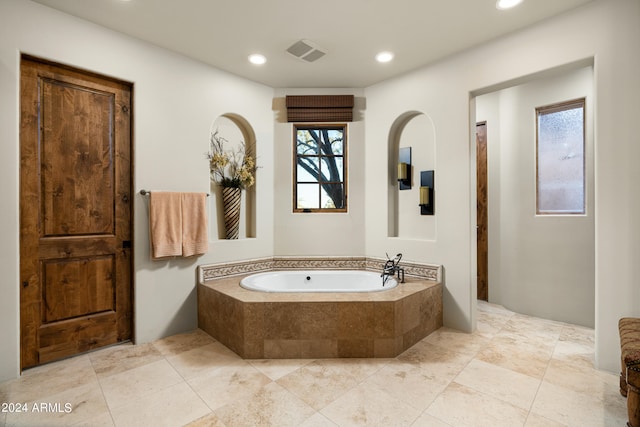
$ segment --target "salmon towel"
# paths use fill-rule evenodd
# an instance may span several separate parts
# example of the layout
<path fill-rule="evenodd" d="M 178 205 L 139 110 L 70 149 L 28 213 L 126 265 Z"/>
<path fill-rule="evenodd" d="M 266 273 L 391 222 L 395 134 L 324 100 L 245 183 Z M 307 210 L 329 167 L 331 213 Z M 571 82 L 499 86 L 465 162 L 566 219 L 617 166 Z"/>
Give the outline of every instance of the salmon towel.
<path fill-rule="evenodd" d="M 152 259 L 167 257 L 182 256 L 182 222 L 181 193 L 169 192 L 158 192 L 154 191 L 150 193 L 150 227 L 151 249 Z"/>
<path fill-rule="evenodd" d="M 208 220 L 206 206 L 206 193 L 182 193 L 182 256 L 186 257 L 203 254 L 208 251 Z"/>
<path fill-rule="evenodd" d="M 150 229 L 151 255 L 152 259 L 182 256 L 186 257 L 206 253 L 208 249 L 208 232 L 206 208 L 206 193 L 184 193 L 151 191 L 150 196 Z"/>

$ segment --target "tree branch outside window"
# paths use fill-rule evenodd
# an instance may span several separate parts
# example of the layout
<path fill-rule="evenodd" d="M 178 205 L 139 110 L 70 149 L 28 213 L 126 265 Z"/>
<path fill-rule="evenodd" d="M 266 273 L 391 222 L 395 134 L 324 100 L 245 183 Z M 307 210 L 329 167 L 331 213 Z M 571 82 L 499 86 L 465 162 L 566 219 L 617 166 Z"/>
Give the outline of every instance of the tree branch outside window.
<path fill-rule="evenodd" d="M 294 212 L 345 212 L 347 208 L 346 199 L 346 125 L 322 125 L 318 126 L 300 125 L 294 125 L 295 141 L 294 197 Z"/>

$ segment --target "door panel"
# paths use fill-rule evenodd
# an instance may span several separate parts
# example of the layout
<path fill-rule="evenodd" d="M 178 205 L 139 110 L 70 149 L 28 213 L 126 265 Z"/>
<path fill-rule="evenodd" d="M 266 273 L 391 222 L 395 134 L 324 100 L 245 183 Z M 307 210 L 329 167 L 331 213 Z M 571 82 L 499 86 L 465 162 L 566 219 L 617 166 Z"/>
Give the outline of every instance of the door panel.
<path fill-rule="evenodd" d="M 87 316 L 77 319 L 70 319 L 41 326 L 38 330 L 38 338 L 40 345 L 38 351 L 39 363 L 45 363 L 87 351 L 120 341 L 117 332 L 116 317 L 108 312 Z"/>
<path fill-rule="evenodd" d="M 477 174 L 477 299 L 488 301 L 488 203 L 487 199 L 488 195 L 487 190 L 487 138 L 486 123 L 478 123 L 476 129 Z"/>
<path fill-rule="evenodd" d="M 21 276 L 21 367 L 25 368 L 132 338 L 131 247 L 122 243 L 131 240 L 131 137 L 131 86 L 112 79 L 25 57 L 21 63 L 21 186 L 20 190 Z"/>
<path fill-rule="evenodd" d="M 49 323 L 81 316 L 108 311 L 115 311 L 114 300 L 114 279 L 115 261 L 113 256 L 107 256 L 100 258 L 86 259 L 44 261 L 42 282 L 43 286 L 43 297 L 45 309 L 42 323 Z"/>
<path fill-rule="evenodd" d="M 111 130 L 115 100 L 114 94 L 50 79 L 42 79 L 42 98 L 40 117 L 42 121 L 42 132 L 40 140 L 43 210 L 43 237 L 56 236 L 114 234 L 114 165 L 112 159 L 114 150 Z"/>

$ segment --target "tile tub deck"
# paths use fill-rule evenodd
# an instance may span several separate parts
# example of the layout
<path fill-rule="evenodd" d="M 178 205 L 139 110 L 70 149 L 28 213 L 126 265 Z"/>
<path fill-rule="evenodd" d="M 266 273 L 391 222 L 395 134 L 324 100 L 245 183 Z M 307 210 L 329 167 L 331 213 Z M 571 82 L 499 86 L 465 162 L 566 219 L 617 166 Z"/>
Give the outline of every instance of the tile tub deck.
<path fill-rule="evenodd" d="M 251 291 L 240 287 L 239 282 L 245 276 L 235 276 L 201 282 L 198 286 L 198 326 L 244 359 L 259 359 L 365 357 L 387 358 L 396 356 L 442 326 L 442 285 L 438 282 L 407 277 L 406 282 L 388 291 L 365 293 L 271 293 Z"/>

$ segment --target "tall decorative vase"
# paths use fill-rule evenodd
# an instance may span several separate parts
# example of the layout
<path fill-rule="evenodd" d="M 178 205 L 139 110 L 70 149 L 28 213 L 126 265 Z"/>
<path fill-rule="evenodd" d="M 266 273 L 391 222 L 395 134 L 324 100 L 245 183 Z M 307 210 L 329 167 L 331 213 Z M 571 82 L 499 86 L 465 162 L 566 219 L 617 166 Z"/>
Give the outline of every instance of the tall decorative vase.
<path fill-rule="evenodd" d="M 223 187 L 222 189 L 224 218 L 226 234 L 226 239 L 238 239 L 239 235 L 240 212 L 241 200 L 241 189 L 232 187 Z"/>

